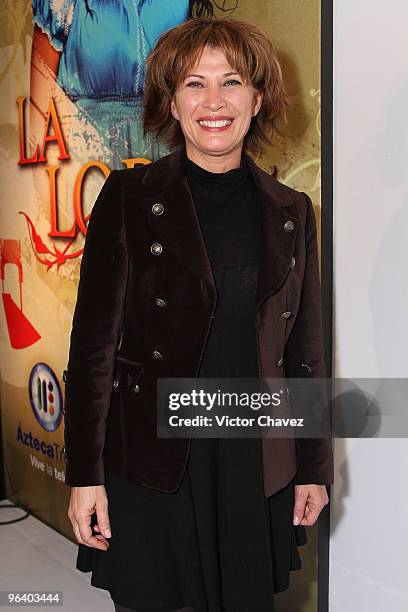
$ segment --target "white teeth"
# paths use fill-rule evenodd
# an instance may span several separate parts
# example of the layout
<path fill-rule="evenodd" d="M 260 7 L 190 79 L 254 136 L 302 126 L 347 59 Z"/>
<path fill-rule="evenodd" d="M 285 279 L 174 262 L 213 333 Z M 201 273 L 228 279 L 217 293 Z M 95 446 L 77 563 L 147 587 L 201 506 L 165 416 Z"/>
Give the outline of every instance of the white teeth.
<path fill-rule="evenodd" d="M 232 123 L 232 120 L 225 120 L 211 121 L 201 120 L 203 121 L 199 121 L 200 125 L 208 127 L 223 127 Z"/>

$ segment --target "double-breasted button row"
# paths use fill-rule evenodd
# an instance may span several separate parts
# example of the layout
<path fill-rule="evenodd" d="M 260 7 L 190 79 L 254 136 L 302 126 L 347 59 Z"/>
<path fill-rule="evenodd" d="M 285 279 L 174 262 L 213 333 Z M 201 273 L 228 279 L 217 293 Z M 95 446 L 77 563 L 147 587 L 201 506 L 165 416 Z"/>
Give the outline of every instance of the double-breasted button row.
<path fill-rule="evenodd" d="M 155 298 L 155 305 L 161 308 L 165 307 L 167 305 L 167 301 L 161 298 Z M 163 355 L 160 351 L 156 350 L 153 350 L 152 355 L 157 359 L 163 359 Z M 155 214 L 161 214 L 161 212 L 157 213 Z M 154 205 L 157 206 L 162 206 L 160 205 Z"/>
<path fill-rule="evenodd" d="M 154 203 L 151 210 L 152 210 L 153 214 L 157 215 L 161 215 L 164 211 L 164 207 L 162 203 Z M 152 254 L 156 255 L 160 255 L 162 252 L 162 245 L 156 242 L 151 245 L 150 249 Z"/>
<path fill-rule="evenodd" d="M 295 226 L 294 222 L 291 220 L 289 220 L 285 222 L 284 226 L 284 230 L 288 232 L 293 230 Z M 292 315 L 291 311 L 286 311 L 281 314 L 281 318 L 287 319 Z M 295 267 L 296 261 L 295 257 L 293 255 L 291 258 L 290 268 L 292 269 Z"/>
<path fill-rule="evenodd" d="M 294 222 L 291 220 L 289 220 L 285 222 L 283 227 L 285 231 L 289 232 L 293 230 L 295 226 Z M 288 319 L 292 316 L 292 312 L 290 311 L 283 311 L 280 316 L 284 319 Z M 295 257 L 293 256 L 291 257 L 290 268 L 292 269 L 295 267 L 296 261 Z M 282 366 L 283 362 L 283 358 L 280 358 L 277 362 L 277 366 Z"/>

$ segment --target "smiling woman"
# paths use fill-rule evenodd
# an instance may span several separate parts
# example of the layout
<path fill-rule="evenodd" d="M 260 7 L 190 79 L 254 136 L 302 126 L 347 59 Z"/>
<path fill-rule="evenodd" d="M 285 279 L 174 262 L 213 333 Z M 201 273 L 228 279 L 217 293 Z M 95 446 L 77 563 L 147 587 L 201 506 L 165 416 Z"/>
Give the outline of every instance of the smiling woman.
<path fill-rule="evenodd" d="M 272 137 L 288 101 L 279 64 L 266 34 L 257 26 L 242 21 L 194 18 L 162 35 L 147 60 L 144 105 L 144 129 L 176 150 L 149 165 L 111 172 L 91 213 L 84 250 L 71 341 L 65 399 L 66 483 L 72 487 L 69 515 L 80 546 L 77 568 L 92 573 L 92 585 L 109 590 L 118 612 L 129 609 L 141 612 L 265 612 L 274 610 L 274 594 L 289 588 L 291 571 L 302 568 L 297 546 L 306 542 L 305 527 L 315 523 L 328 498 L 325 486 L 334 480 L 330 440 L 274 437 L 162 438 L 157 435 L 157 384 L 160 378 L 267 378 L 299 377 L 308 363 L 307 376 L 325 378 L 315 217 L 310 197 L 280 183 L 256 165 L 246 151 L 258 152 Z M 118 382 L 115 386 L 114 363 L 123 358 Z"/>

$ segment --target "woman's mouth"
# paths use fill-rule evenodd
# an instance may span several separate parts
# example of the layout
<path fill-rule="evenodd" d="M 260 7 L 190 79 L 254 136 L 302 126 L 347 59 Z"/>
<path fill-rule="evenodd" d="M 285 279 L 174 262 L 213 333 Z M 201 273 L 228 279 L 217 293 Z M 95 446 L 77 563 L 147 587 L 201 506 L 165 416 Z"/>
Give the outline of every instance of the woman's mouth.
<path fill-rule="evenodd" d="M 224 131 L 228 129 L 232 123 L 234 119 L 227 119 L 223 120 L 198 120 L 197 122 L 203 129 L 207 131 L 214 132 Z"/>

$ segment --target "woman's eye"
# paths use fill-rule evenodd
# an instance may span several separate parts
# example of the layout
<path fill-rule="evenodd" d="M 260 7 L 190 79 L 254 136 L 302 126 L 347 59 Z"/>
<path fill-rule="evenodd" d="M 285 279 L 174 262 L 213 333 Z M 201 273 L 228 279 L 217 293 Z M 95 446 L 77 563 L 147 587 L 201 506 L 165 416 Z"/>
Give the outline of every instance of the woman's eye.
<path fill-rule="evenodd" d="M 194 81 L 187 83 L 187 87 L 189 87 L 196 88 L 193 86 L 197 85 L 202 86 L 202 83 L 197 81 Z M 237 84 L 242 84 L 237 80 L 233 79 L 225 82 L 224 84 L 230 84 L 228 83 Z"/>

